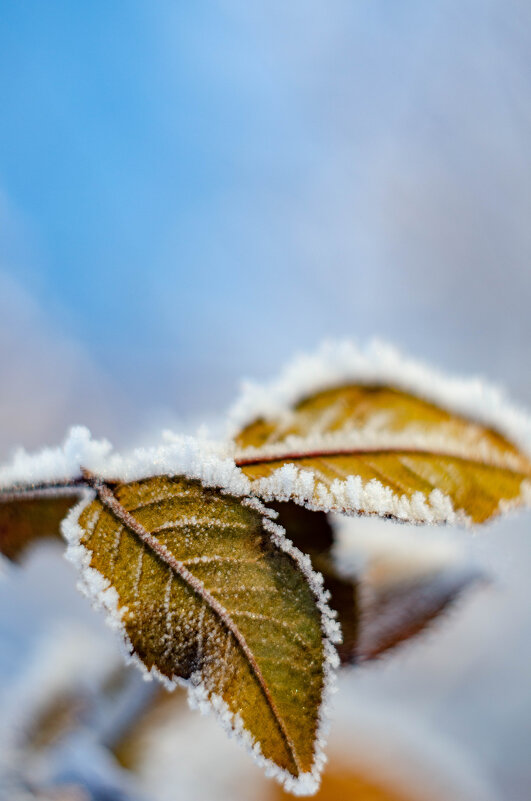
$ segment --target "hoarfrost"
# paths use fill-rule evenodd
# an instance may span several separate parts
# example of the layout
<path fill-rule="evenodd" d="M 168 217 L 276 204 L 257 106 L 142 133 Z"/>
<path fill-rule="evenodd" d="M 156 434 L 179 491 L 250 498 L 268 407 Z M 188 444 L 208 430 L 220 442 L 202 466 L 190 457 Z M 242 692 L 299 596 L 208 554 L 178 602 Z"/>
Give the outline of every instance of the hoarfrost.
<path fill-rule="evenodd" d="M 431 523 L 447 523 L 469 525 L 470 521 L 463 512 L 454 510 L 451 499 L 439 490 L 433 490 L 427 497 L 420 492 L 414 493 L 411 499 L 404 495 L 398 495 L 375 478 L 364 483 L 359 476 L 349 476 L 345 481 L 337 480 L 333 481 L 329 488 L 313 476 L 309 471 L 300 469 L 295 464 L 287 464 L 276 470 L 268 477 L 256 480 L 251 490 L 265 501 L 285 501 L 292 500 L 310 509 L 341 513 L 355 513 L 391 517 L 404 522 Z"/>
<path fill-rule="evenodd" d="M 21 485 L 37 485 L 76 480 L 80 477 L 80 469 L 82 465 L 88 468 L 96 467 L 104 463 L 111 450 L 111 444 L 105 440 L 98 441 L 92 439 L 88 428 L 77 426 L 71 429 L 62 446 L 43 449 L 35 453 L 29 453 L 22 448 L 15 451 L 12 461 L 8 464 L 0 468 L 0 490 Z"/>
<path fill-rule="evenodd" d="M 511 403 L 502 389 L 477 377 L 465 379 L 446 375 L 422 362 L 403 355 L 395 347 L 375 339 L 363 348 L 348 340 L 324 342 L 314 353 L 300 355 L 287 365 L 277 378 L 267 383 L 246 382 L 243 386 L 241 396 L 229 414 L 232 435 L 259 417 L 269 419 L 281 417 L 299 400 L 308 395 L 349 382 L 353 383 L 387 385 L 415 394 L 466 417 L 497 429 L 531 455 L 531 418 L 524 409 Z"/>
<path fill-rule="evenodd" d="M 84 468 L 104 478 L 128 481 L 159 475 L 180 475 L 199 480 L 206 486 L 220 486 L 227 492 L 239 495 L 247 494 L 251 485 L 234 463 L 231 449 L 227 444 L 186 436 L 173 436 L 163 445 L 137 448 L 123 454 L 113 451 L 111 444 L 105 440 L 93 440 L 88 428 L 76 426 L 71 429 L 61 446 L 30 453 L 22 449 L 16 451 L 11 462 L 0 468 L 0 491 L 25 486 L 37 486 L 81 480 L 81 469 Z"/>

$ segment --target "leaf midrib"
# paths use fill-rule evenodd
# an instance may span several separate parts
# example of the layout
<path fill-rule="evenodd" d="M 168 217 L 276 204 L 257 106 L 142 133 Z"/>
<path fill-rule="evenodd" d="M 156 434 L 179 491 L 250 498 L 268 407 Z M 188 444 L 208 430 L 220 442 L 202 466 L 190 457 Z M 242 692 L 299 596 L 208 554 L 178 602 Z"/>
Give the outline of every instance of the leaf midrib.
<path fill-rule="evenodd" d="M 527 478 L 531 478 L 531 467 L 527 472 L 523 470 L 518 470 L 507 465 L 497 465 L 478 458 L 462 456 L 451 452 L 444 452 L 419 448 L 388 447 L 388 448 L 342 448 L 321 449 L 310 451 L 296 451 L 279 454 L 265 454 L 259 455 L 255 454 L 247 457 L 243 455 L 235 458 L 236 466 L 242 468 L 278 462 L 291 462 L 340 456 L 346 456 L 359 457 L 375 455 L 417 455 L 435 458 L 448 458 L 468 464 L 474 464 L 488 469 L 503 470 Z"/>

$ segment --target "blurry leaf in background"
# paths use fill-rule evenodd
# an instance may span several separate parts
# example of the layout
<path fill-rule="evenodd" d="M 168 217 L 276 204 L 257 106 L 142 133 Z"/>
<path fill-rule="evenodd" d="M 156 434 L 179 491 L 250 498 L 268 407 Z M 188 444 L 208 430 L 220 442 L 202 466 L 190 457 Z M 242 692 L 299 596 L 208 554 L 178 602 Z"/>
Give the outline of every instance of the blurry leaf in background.
<path fill-rule="evenodd" d="M 314 769 L 317 732 L 328 656 L 322 627 L 324 611 L 318 605 L 310 571 L 304 571 L 295 557 L 285 552 L 275 527 L 246 502 L 189 479 L 161 476 L 116 486 L 113 491 L 106 485 L 96 483 L 98 497 L 80 512 L 78 531 L 79 544 L 72 542 L 71 551 L 79 563 L 86 591 L 98 603 L 103 603 L 123 628 L 127 644 L 146 667 L 170 681 L 189 679 L 194 700 L 201 706 L 211 701 L 225 724 L 248 732 L 265 757 L 293 778 L 304 777 Z"/>
<path fill-rule="evenodd" d="M 67 692 L 62 695 L 49 698 L 49 703 L 39 711 L 27 732 L 27 747 L 33 751 L 39 751 L 51 746 L 78 726 L 86 713 L 86 697 L 81 693 Z"/>
<path fill-rule="evenodd" d="M 356 660 L 360 662 L 372 660 L 413 637 L 424 630 L 440 615 L 459 599 L 466 590 L 486 577 L 479 569 L 465 562 L 447 565 L 415 575 L 401 575 L 400 562 L 394 562 L 391 553 L 386 562 L 372 565 L 364 572 L 360 581 L 358 602 L 360 614 L 359 635 L 356 647 Z"/>
<path fill-rule="evenodd" d="M 334 554 L 334 526 L 329 515 L 322 512 L 314 512 L 292 502 L 269 504 L 279 515 L 277 519 L 296 546 L 310 555 L 314 569 L 322 573 L 325 587 L 330 593 L 330 606 L 337 612 L 344 640 L 337 647 L 342 664 L 357 663 L 375 658 L 424 630 L 436 617 L 450 607 L 466 590 L 485 577 L 483 573 L 464 556 L 457 555 L 452 559 L 445 558 L 438 562 L 428 558 L 432 551 L 431 540 L 419 537 L 413 542 L 407 541 L 406 549 L 394 547 L 393 542 L 399 542 L 405 528 L 389 537 L 384 548 L 375 554 L 362 540 L 351 537 L 348 560 L 356 566 L 350 570 L 342 569 L 341 559 Z M 361 525 L 361 521 L 350 520 L 350 528 Z"/>
<path fill-rule="evenodd" d="M 131 676 L 137 678 L 136 673 L 124 668 L 122 659 L 112 641 L 80 623 L 69 621 L 46 629 L 31 656 L 21 667 L 20 673 L 4 700 L 0 725 L 0 794 L 1 798 L 84 799 L 101 798 L 97 793 L 92 793 L 97 783 L 89 780 L 88 773 L 94 769 L 94 757 L 99 747 L 105 756 L 103 744 L 109 730 L 109 722 L 123 716 L 124 688 L 129 689 Z M 92 766 L 83 772 L 84 738 L 92 750 Z M 105 782 L 101 772 L 98 781 L 101 788 Z M 113 777 L 108 775 L 110 785 Z"/>
<path fill-rule="evenodd" d="M 454 519 L 453 510 L 475 523 L 482 523 L 510 506 L 524 504 L 523 483 L 531 478 L 531 461 L 498 432 L 406 392 L 386 386 L 343 385 L 307 396 L 278 418 L 259 418 L 242 429 L 236 437 L 238 452 L 236 460 L 253 483 L 253 491 L 265 499 L 294 500 L 310 503 L 316 509 L 374 514 L 418 522 L 441 522 Z M 286 465 L 293 465 L 303 473 L 303 479 L 286 470 Z"/>
<path fill-rule="evenodd" d="M 12 561 L 20 561 L 29 546 L 39 539 L 48 537 L 60 539 L 60 524 L 72 506 L 76 504 L 81 496 L 81 490 L 70 488 L 56 488 L 34 489 L 30 487 L 26 489 L 6 490 L 0 491 L 0 553 Z"/>

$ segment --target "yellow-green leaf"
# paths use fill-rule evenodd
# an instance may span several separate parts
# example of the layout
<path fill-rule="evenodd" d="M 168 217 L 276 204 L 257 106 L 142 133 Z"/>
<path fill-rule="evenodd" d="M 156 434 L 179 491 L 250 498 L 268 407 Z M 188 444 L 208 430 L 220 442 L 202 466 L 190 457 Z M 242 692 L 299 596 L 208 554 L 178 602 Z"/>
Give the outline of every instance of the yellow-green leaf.
<path fill-rule="evenodd" d="M 37 541 L 49 537 L 60 538 L 60 523 L 71 507 L 76 504 L 80 496 L 79 488 L 58 487 L 40 488 L 34 489 L 30 487 L 0 490 L 0 553 L 12 561 L 19 561 L 28 547 Z"/>
<path fill-rule="evenodd" d="M 115 625 L 122 630 L 129 649 L 142 665 L 170 685 L 183 681 L 188 683 L 192 699 L 201 707 L 210 705 L 226 726 L 235 729 L 293 790 L 315 790 L 322 761 L 320 735 L 322 701 L 327 689 L 329 666 L 334 654 L 328 636 L 334 637 L 334 625 L 311 565 L 283 537 L 282 530 L 265 517 L 260 506 L 187 478 L 161 476 L 110 487 L 95 479 L 96 497 L 72 514 L 64 529 L 70 541 L 69 558 L 79 564 L 86 593 L 110 612 Z"/>
<path fill-rule="evenodd" d="M 371 514 L 418 522 L 459 521 L 481 523 L 509 508 L 528 503 L 531 496 L 531 461 L 526 453 L 495 428 L 457 414 L 421 397 L 391 386 L 354 384 L 344 384 L 310 394 L 276 415 L 257 417 L 236 435 L 237 454 L 236 462 L 253 484 L 253 492 L 264 499 L 293 500 L 316 509 Z"/>

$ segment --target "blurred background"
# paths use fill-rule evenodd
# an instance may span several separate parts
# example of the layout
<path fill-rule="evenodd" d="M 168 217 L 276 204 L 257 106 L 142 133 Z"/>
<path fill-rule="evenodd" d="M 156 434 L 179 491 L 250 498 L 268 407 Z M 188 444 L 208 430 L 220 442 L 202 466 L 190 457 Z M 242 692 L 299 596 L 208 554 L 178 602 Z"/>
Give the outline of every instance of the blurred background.
<path fill-rule="evenodd" d="M 16 444 L 32 448 L 60 441 L 71 423 L 83 423 L 118 446 L 135 444 L 163 428 L 215 422 L 233 399 L 241 377 L 266 378 L 297 351 L 313 348 L 325 337 L 383 338 L 448 371 L 482 374 L 505 385 L 515 399 L 531 408 L 531 263 L 531 5 L 523 0 L 403 0 L 256 2 L 93 1 L 88 4 L 3 0 L 0 16 L 0 341 L 0 458 L 5 462 Z M 488 567 L 496 582 L 469 601 L 434 635 L 371 671 L 349 675 L 344 693 L 356 719 L 356 699 L 379 732 L 406 725 L 431 734 L 464 763 L 463 772 L 479 776 L 490 798 L 526 801 L 531 794 L 531 702 L 530 517 L 525 515 L 490 527 L 471 542 L 476 558 Z M 6 690 L 20 671 L 21 658 L 37 654 L 43 614 L 53 622 L 86 605 L 69 584 L 70 569 L 43 551 L 32 556 L 27 575 L 7 576 L 0 585 L 0 674 Z M 50 569 L 66 582 L 50 581 Z"/>

